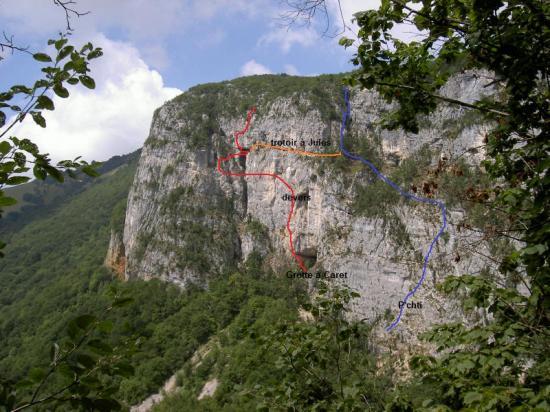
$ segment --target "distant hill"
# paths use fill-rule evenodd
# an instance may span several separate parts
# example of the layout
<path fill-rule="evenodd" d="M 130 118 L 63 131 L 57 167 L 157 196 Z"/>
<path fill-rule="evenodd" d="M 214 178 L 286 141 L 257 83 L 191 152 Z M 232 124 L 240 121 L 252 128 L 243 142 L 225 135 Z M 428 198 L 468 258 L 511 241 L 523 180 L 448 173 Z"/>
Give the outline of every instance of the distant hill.
<path fill-rule="evenodd" d="M 48 215 L 52 211 L 65 203 L 97 182 L 97 180 L 82 174 L 78 179 L 67 178 L 63 184 L 49 178 L 44 181 L 35 180 L 29 183 L 5 189 L 6 194 L 17 199 L 18 203 L 10 207 L 4 207 L 4 215 L 0 222 L 0 239 L 5 239 L 11 233 L 20 229 L 35 219 Z M 141 149 L 127 155 L 115 156 L 102 163 L 98 170 L 102 176 L 115 172 L 118 168 L 136 161 L 139 157 Z"/>

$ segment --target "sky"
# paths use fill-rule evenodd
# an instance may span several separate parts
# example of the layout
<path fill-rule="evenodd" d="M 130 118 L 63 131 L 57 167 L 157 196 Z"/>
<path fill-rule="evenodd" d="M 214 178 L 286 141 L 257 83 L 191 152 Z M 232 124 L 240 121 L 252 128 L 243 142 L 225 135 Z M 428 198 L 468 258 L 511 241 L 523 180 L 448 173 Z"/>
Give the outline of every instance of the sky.
<path fill-rule="evenodd" d="M 67 100 L 54 96 L 55 111 L 44 113 L 48 128 L 42 129 L 27 118 L 13 130 L 13 135 L 33 140 L 56 161 L 81 156 L 87 160 L 106 160 L 112 156 L 131 152 L 142 146 L 148 134 L 153 112 L 156 108 L 194 85 L 265 73 L 283 73 L 306 76 L 350 71 L 353 67 L 350 61 L 354 51 L 338 45 L 339 36 L 323 35 L 326 21 L 321 15 L 309 26 L 298 23 L 288 27 L 280 17 L 289 10 L 284 0 L 77 0 L 73 8 L 90 14 L 70 19 L 73 30 L 70 41 L 75 45 L 91 41 L 95 47 L 103 47 L 104 55 L 93 61 L 91 75 L 98 85 L 92 92 L 81 86 L 69 87 L 71 95 Z M 0 0 L 0 28 L 19 45 L 26 46 L 33 52 L 48 52 L 47 40 L 66 28 L 65 13 L 50 0 Z M 4 54 L 0 66 L 0 91 L 16 84 L 32 85 L 40 74 L 40 66 L 27 54 Z M 378 6 L 378 0 L 341 0 L 341 5 L 346 24 L 355 29 L 351 21 L 353 13 Z M 331 24 L 329 34 L 341 30 L 341 21 L 337 0 L 327 0 Z M 354 37 L 349 31 L 345 36 Z"/>

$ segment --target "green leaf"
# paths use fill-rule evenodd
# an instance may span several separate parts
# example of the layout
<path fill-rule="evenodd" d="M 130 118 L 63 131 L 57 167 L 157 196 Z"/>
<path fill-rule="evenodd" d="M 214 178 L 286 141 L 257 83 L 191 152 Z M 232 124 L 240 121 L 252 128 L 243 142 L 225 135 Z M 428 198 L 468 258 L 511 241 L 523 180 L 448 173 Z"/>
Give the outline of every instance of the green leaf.
<path fill-rule="evenodd" d="M 81 378 L 80 381 L 81 384 L 91 388 L 99 388 L 102 386 L 102 382 L 98 379 L 98 377 L 92 375 L 88 375 Z"/>
<path fill-rule="evenodd" d="M 88 42 L 81 48 L 80 53 L 84 53 L 89 50 L 91 51 L 93 48 L 93 46 L 91 42 Z"/>
<path fill-rule="evenodd" d="M 112 306 L 115 307 L 119 307 L 126 306 L 132 302 L 134 301 L 134 299 L 129 297 L 127 298 L 116 299 L 113 303 Z"/>
<path fill-rule="evenodd" d="M 63 71 L 67 72 L 68 74 L 71 70 L 72 72 L 75 68 L 74 62 L 71 60 L 70 59 L 63 67 Z"/>
<path fill-rule="evenodd" d="M 97 58 L 103 55 L 102 49 L 100 48 L 96 48 L 96 49 L 90 52 L 87 56 L 88 60 L 93 60 L 91 59 Z"/>
<path fill-rule="evenodd" d="M 0 141 L 0 155 L 6 155 L 10 151 L 12 147 L 10 143 L 6 141 L 2 141 L 1 143 Z"/>
<path fill-rule="evenodd" d="M 44 128 L 46 127 L 46 121 L 45 119 L 40 112 L 31 112 L 31 115 L 35 123 Z"/>
<path fill-rule="evenodd" d="M 60 71 L 62 72 L 57 73 L 55 77 L 55 83 L 61 83 L 65 81 L 71 77 L 71 75 L 69 72 L 65 71 Z"/>
<path fill-rule="evenodd" d="M 38 105 L 37 106 L 38 109 L 54 110 L 55 107 L 53 102 L 49 97 L 45 95 L 42 95 L 37 98 Z"/>
<path fill-rule="evenodd" d="M 95 316 L 87 314 L 78 317 L 74 319 L 74 321 L 79 328 L 82 329 L 86 329 L 93 323 L 98 319 Z"/>
<path fill-rule="evenodd" d="M 93 357 L 87 354 L 83 353 L 78 353 L 76 356 L 76 363 L 82 366 L 86 369 L 91 369 L 96 363 L 96 359 Z"/>
<path fill-rule="evenodd" d="M 45 179 L 47 175 L 42 166 L 38 165 L 35 165 L 33 168 L 33 172 L 34 176 L 38 179 L 43 180 Z"/>
<path fill-rule="evenodd" d="M 4 173 L 5 174 L 11 174 L 14 170 L 17 165 L 18 164 L 14 161 L 5 161 L 7 162 L 0 163 L 0 172 Z"/>
<path fill-rule="evenodd" d="M 17 382 L 16 387 L 22 389 L 30 387 L 36 385 L 34 384 L 36 383 L 29 379 L 24 379 Z"/>
<path fill-rule="evenodd" d="M 52 60 L 50 56 L 44 53 L 35 53 L 34 55 L 33 53 L 33 58 L 38 61 L 43 62 L 51 62 Z"/>
<path fill-rule="evenodd" d="M 11 186 L 18 185 L 23 183 L 27 183 L 30 179 L 30 177 L 24 176 L 14 176 L 7 179 L 6 184 Z"/>
<path fill-rule="evenodd" d="M 132 365 L 127 362 L 120 362 L 116 364 L 114 368 L 115 374 L 124 377 L 131 377 L 134 373 L 134 369 Z"/>
<path fill-rule="evenodd" d="M 54 178 L 57 181 L 61 183 L 64 182 L 64 177 L 62 172 L 58 169 L 52 166 L 48 165 L 44 165 L 43 167 L 47 174 Z"/>
<path fill-rule="evenodd" d="M 74 371 L 73 370 L 68 364 L 64 363 L 60 363 L 56 370 L 58 371 L 60 375 L 70 379 L 74 379 L 75 375 Z"/>
<path fill-rule="evenodd" d="M 343 37 L 339 39 L 339 45 L 344 46 L 344 48 L 347 48 L 353 45 L 354 41 L 353 39 L 345 38 L 347 37 Z"/>
<path fill-rule="evenodd" d="M 32 154 L 36 157 L 40 157 L 42 161 L 43 160 L 44 156 L 39 155 L 39 153 L 38 146 L 34 143 L 27 139 L 16 140 L 12 138 L 12 140 L 16 146 L 17 146 L 22 150 L 26 151 Z"/>
<path fill-rule="evenodd" d="M 11 206 L 16 204 L 17 202 L 17 200 L 11 197 L 0 195 L 0 207 Z"/>
<path fill-rule="evenodd" d="M 98 354 L 103 355 L 109 354 L 113 352 L 113 350 L 111 346 L 105 342 L 99 339 L 91 339 L 87 344 L 88 347 L 94 352 Z"/>
<path fill-rule="evenodd" d="M 33 381 L 34 382 L 39 382 L 43 380 L 46 375 L 46 373 L 42 368 L 38 368 L 36 367 L 30 370 L 28 375 L 29 379 Z"/>
<path fill-rule="evenodd" d="M 468 359 L 464 359 L 457 364 L 457 369 L 462 372 L 468 370 L 472 369 L 476 366 L 475 365 L 472 361 Z"/>
<path fill-rule="evenodd" d="M 67 79 L 67 82 L 72 85 L 74 85 L 78 84 L 79 80 L 76 78 L 71 78 Z"/>
<path fill-rule="evenodd" d="M 83 75 L 79 77 L 79 78 L 82 84 L 86 87 L 90 89 L 94 89 L 95 87 L 95 83 L 94 79 L 86 75 Z"/>
<path fill-rule="evenodd" d="M 73 70 L 78 73 L 85 74 L 87 71 L 87 64 L 84 58 L 80 57 L 77 55 L 75 59 L 72 60 L 73 64 Z"/>
<path fill-rule="evenodd" d="M 106 320 L 104 321 L 102 321 L 97 324 L 97 329 L 101 332 L 106 333 L 110 333 L 112 330 L 114 326 L 112 322 L 113 321 Z"/>
<path fill-rule="evenodd" d="M 94 399 L 92 402 L 94 411 L 95 410 L 99 410 L 97 411 L 105 412 L 116 411 L 121 410 L 121 406 L 118 401 L 117 401 L 113 399 Z"/>
<path fill-rule="evenodd" d="M 470 405 L 477 402 L 481 401 L 483 398 L 482 394 L 481 394 L 477 392 L 467 392 L 464 397 L 464 402 L 466 405 Z"/>
<path fill-rule="evenodd" d="M 4 112 L 0 111 L 0 127 L 3 127 L 5 125 L 6 119 L 6 114 L 5 116 Z"/>
<path fill-rule="evenodd" d="M 97 177 L 100 175 L 94 167 L 95 166 L 89 165 L 85 165 L 82 169 L 81 168 L 82 172 L 91 177 Z"/>
<path fill-rule="evenodd" d="M 73 320 L 71 321 L 70 321 L 67 327 L 67 333 L 70 339 L 74 342 L 76 341 L 81 332 L 81 329 L 79 328 L 74 320 Z"/>
<path fill-rule="evenodd" d="M 526 248 L 522 250 L 523 253 L 529 255 L 537 254 L 542 255 L 546 252 L 547 248 L 547 246 L 543 244 L 537 244 Z"/>
<path fill-rule="evenodd" d="M 58 62 L 62 60 L 70 54 L 74 49 L 74 47 L 69 45 L 70 46 L 65 46 L 64 48 L 60 50 L 56 59 L 57 63 Z"/>
<path fill-rule="evenodd" d="M 62 38 L 54 42 L 54 44 L 56 49 L 59 50 L 67 43 L 68 39 L 64 38 Z"/>
<path fill-rule="evenodd" d="M 14 94 L 10 91 L 6 92 L 0 93 L 0 101 L 8 101 L 12 99 Z"/>
<path fill-rule="evenodd" d="M 59 84 L 54 85 L 53 90 L 58 97 L 66 98 L 70 95 L 69 94 L 68 90 L 64 87 L 63 87 L 61 83 L 57 83 Z"/>

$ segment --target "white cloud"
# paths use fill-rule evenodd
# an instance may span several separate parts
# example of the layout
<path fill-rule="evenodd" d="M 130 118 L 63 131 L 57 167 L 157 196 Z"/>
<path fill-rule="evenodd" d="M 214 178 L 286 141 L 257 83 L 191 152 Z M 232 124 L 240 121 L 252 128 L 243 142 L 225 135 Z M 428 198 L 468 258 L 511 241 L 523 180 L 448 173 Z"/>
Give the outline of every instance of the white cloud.
<path fill-rule="evenodd" d="M 53 160 L 70 159 L 80 155 L 87 160 L 105 160 L 116 154 L 127 153 L 141 147 L 147 136 L 154 109 L 181 92 L 177 89 L 164 87 L 161 75 L 147 66 L 135 48 L 125 43 L 111 41 L 100 34 L 95 41 L 101 44 L 108 58 L 95 60 L 92 73 L 97 85 L 96 90 L 87 90 L 83 86 L 71 87 L 71 96 L 65 100 L 54 96 L 55 111 L 43 113 L 47 123 L 47 128 L 43 129 L 33 123 L 28 117 L 13 133 L 19 137 L 27 137 L 36 142 L 42 151 L 49 153 Z"/>
<path fill-rule="evenodd" d="M 126 32 L 132 40 L 156 38 L 162 38 L 182 29 L 186 28 L 200 20 L 204 21 L 212 19 L 221 14 L 227 15 L 238 13 L 253 17 L 259 13 L 266 14 L 270 9 L 268 0 L 255 0 L 254 5 L 247 0 L 164 0 L 160 1 L 142 0 L 78 0 L 72 7 L 80 12 L 91 12 L 80 18 L 73 17 L 71 21 L 77 33 L 82 32 L 86 34 L 97 32 L 110 28 L 114 28 Z M 1 0 L 0 17 L 6 19 L 8 25 L 22 32 L 42 35 L 54 33 L 65 28 L 65 15 L 62 9 L 53 5 L 52 1 L 35 1 Z"/>
<path fill-rule="evenodd" d="M 72 16 L 71 23 L 74 30 L 73 36 L 77 39 L 87 39 L 99 33 L 107 33 L 114 30 L 139 48 L 147 62 L 160 69 L 169 63 L 164 44 L 174 36 L 182 36 L 185 32 L 201 23 L 211 22 L 220 16 L 243 16 L 249 18 L 264 17 L 274 12 L 270 0 L 254 0 L 252 4 L 247 0 L 164 0 L 160 1 L 142 0 L 78 0 L 72 7 L 81 12 L 91 12 L 79 18 Z M 66 30 L 65 15 L 62 9 L 53 5 L 53 1 L 42 1 L 0 0 L 0 18 L 3 28 L 8 34 L 15 33 L 20 37 L 31 37 L 33 41 L 40 37 L 39 48 L 42 44 L 44 36 L 56 37 L 57 32 Z M 224 33 L 214 31 L 213 37 L 206 39 L 214 44 L 223 40 Z"/>
<path fill-rule="evenodd" d="M 356 23 L 352 22 L 354 13 L 367 10 L 378 9 L 380 5 L 380 0 L 365 0 L 361 1 L 353 0 L 327 0 L 327 3 L 334 32 L 339 33 L 343 30 L 343 24 L 342 19 L 345 21 L 346 29 L 342 35 L 355 38 L 359 29 Z M 391 32 L 393 36 L 406 42 L 417 40 L 422 34 L 412 25 L 407 23 L 395 24 Z M 411 7 L 419 7 L 420 5 L 411 4 Z"/>
<path fill-rule="evenodd" d="M 293 46 L 297 44 L 306 47 L 313 45 L 319 38 L 319 35 L 311 28 L 298 28 L 296 29 L 279 27 L 272 30 L 266 34 L 260 37 L 257 43 L 258 46 L 262 47 L 271 44 L 277 44 L 284 53 L 288 53 Z"/>
<path fill-rule="evenodd" d="M 269 68 L 259 63 L 254 60 L 250 60 L 244 64 L 241 68 L 241 75 L 245 76 L 265 74 L 271 74 L 272 72 Z"/>
<path fill-rule="evenodd" d="M 73 17 L 72 24 L 77 33 L 82 31 L 88 34 L 112 28 L 128 33 L 131 41 L 165 37 L 189 27 L 198 21 L 210 21 L 221 15 L 225 16 L 238 14 L 251 18 L 259 16 L 269 16 L 276 13 L 277 7 L 272 0 L 164 0 L 160 1 L 144 0 L 79 0 L 69 6 L 80 12 L 91 12 L 81 18 Z M 62 8 L 54 6 L 51 0 L 24 1 L 18 0 L 0 0 L 0 15 L 6 22 L 9 29 L 16 28 L 19 33 L 23 32 L 42 35 L 55 33 L 65 29 L 65 15 Z"/>
<path fill-rule="evenodd" d="M 294 65 L 290 64 L 285 64 L 284 67 L 284 73 L 291 75 L 298 75 L 300 74 L 298 70 Z"/>
<path fill-rule="evenodd" d="M 356 12 L 372 9 L 377 9 L 380 5 L 380 0 L 364 0 L 360 1 L 354 0 L 327 0 L 328 9 L 335 32 L 340 32 L 343 28 L 342 18 L 343 18 L 346 26 L 352 29 L 354 33 L 357 33 L 359 27 L 354 23 L 352 23 L 353 17 Z M 350 34 L 348 31 L 346 34 Z"/>

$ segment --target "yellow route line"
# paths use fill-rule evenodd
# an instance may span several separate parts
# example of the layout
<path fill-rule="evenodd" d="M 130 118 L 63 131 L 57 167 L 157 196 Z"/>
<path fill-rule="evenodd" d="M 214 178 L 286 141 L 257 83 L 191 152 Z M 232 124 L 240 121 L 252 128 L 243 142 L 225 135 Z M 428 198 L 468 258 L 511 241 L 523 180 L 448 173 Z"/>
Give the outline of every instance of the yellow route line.
<path fill-rule="evenodd" d="M 250 151 L 253 151 L 259 147 L 268 148 L 275 150 L 284 151 L 300 154 L 305 156 L 320 157 L 342 157 L 342 152 L 332 153 L 320 153 L 300 150 L 296 149 L 281 147 L 274 146 L 269 144 L 260 142 L 256 142 L 251 146 Z"/>

